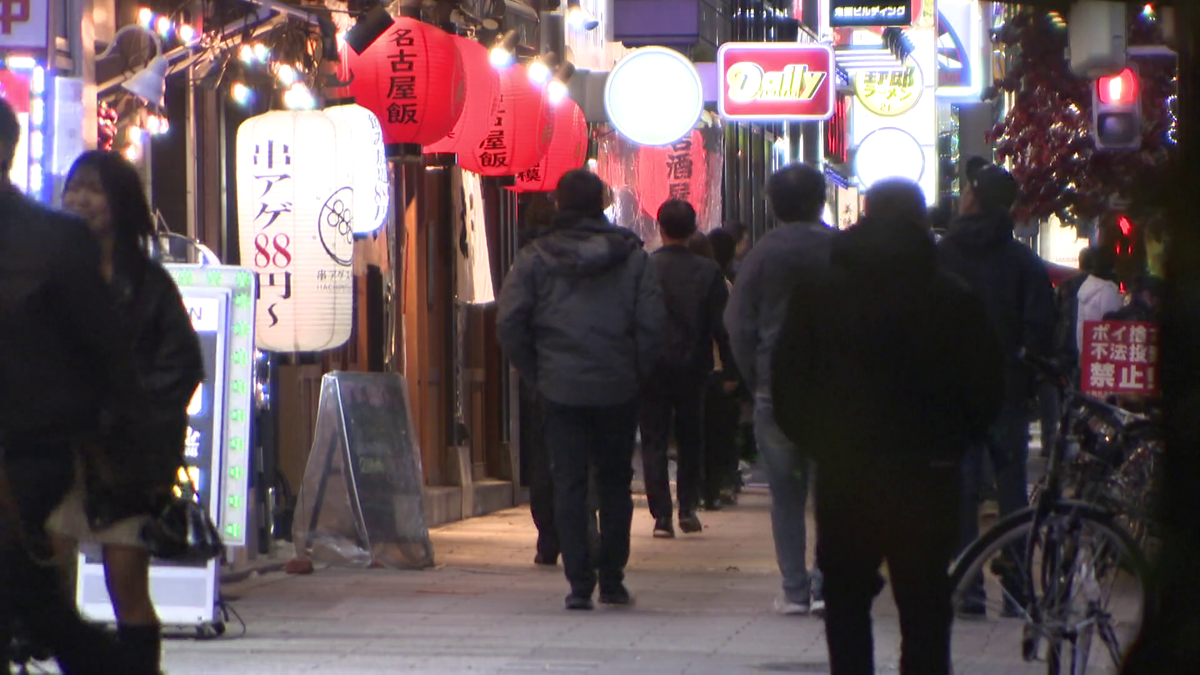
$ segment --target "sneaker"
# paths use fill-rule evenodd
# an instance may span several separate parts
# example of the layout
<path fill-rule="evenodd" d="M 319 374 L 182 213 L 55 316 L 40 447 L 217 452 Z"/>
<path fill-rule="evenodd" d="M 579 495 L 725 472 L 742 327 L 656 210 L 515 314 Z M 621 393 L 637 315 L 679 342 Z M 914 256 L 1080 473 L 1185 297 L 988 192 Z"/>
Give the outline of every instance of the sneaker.
<path fill-rule="evenodd" d="M 585 611 L 594 609 L 593 601 L 591 597 L 580 596 L 573 594 L 569 594 L 565 600 L 565 607 L 569 610 L 580 610 Z"/>
<path fill-rule="evenodd" d="M 613 606 L 633 606 L 633 598 L 623 584 L 618 583 L 610 588 L 600 590 L 599 600 L 601 604 Z"/>
<path fill-rule="evenodd" d="M 823 617 L 826 605 L 823 595 L 822 584 L 822 577 L 816 574 L 811 577 L 810 588 L 810 610 L 813 615 Z"/>
<path fill-rule="evenodd" d="M 653 538 L 674 538 L 675 536 L 674 528 L 670 517 L 656 519 L 653 534 Z"/>
<path fill-rule="evenodd" d="M 787 616 L 802 615 L 806 615 L 810 613 L 810 604 L 806 602 L 794 602 L 789 600 L 783 596 L 775 598 L 774 605 L 774 611 L 779 614 Z"/>
<path fill-rule="evenodd" d="M 702 531 L 702 525 L 697 516 L 693 513 L 681 513 L 679 516 L 679 526 L 681 531 L 685 533 L 697 533 Z"/>

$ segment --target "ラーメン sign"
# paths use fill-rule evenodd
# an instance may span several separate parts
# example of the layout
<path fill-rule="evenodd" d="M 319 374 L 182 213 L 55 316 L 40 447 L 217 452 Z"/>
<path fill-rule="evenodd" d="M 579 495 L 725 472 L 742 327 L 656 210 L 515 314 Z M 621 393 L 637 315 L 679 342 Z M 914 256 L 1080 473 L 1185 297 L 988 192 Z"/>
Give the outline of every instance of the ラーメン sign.
<path fill-rule="evenodd" d="M 925 86 L 922 71 L 913 59 L 909 59 L 902 70 L 888 71 L 859 71 L 855 76 L 856 99 L 868 110 L 878 115 L 888 117 L 901 115 L 914 108 L 920 99 Z"/>
<path fill-rule="evenodd" d="M 828 45 L 812 43 L 726 43 L 718 50 L 717 65 L 721 90 L 718 100 L 718 108 L 722 117 L 735 120 L 781 120 L 812 121 L 829 119 L 834 113 L 835 85 L 833 81 L 834 53 Z"/>

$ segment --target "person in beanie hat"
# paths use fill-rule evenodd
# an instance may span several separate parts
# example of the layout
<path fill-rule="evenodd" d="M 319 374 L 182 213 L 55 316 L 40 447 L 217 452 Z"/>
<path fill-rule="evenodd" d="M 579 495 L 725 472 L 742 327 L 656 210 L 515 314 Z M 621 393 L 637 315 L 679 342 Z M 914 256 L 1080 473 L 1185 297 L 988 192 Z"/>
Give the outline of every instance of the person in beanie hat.
<path fill-rule="evenodd" d="M 978 157 L 966 161 L 959 214 L 938 246 L 940 266 L 964 280 L 984 302 L 1007 359 L 1005 404 L 984 443 L 970 452 L 963 461 L 964 487 L 961 521 L 961 545 L 966 546 L 978 536 L 978 508 L 984 457 L 991 461 L 997 487 L 1000 517 L 1006 516 L 1026 506 L 1026 460 L 1028 451 L 1029 401 L 1038 393 L 1034 373 L 1018 360 L 1022 350 L 1048 359 L 1053 352 L 1054 312 L 1053 288 L 1044 264 L 1034 251 L 1014 239 L 1010 210 L 1018 194 L 1018 184 L 1008 171 Z M 1015 613 L 1025 591 L 1015 576 L 1003 579 L 1009 595 L 1006 611 Z M 963 606 L 964 613 L 977 614 L 984 610 L 982 578 L 975 593 Z"/>

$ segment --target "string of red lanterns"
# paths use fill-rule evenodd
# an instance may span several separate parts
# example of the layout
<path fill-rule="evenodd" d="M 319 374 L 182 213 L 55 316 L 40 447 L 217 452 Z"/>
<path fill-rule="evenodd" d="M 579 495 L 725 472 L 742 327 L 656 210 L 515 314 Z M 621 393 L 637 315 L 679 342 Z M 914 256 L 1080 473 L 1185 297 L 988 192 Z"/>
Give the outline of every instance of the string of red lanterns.
<path fill-rule="evenodd" d="M 451 132 L 441 139 L 424 147 L 423 154 L 457 153 L 463 145 L 462 140 L 464 136 L 472 136 L 470 130 L 485 129 L 492 120 L 492 114 L 500 86 L 498 73 L 490 63 L 487 48 L 472 39 L 456 36 L 452 36 L 462 62 L 468 96 L 462 114 Z"/>

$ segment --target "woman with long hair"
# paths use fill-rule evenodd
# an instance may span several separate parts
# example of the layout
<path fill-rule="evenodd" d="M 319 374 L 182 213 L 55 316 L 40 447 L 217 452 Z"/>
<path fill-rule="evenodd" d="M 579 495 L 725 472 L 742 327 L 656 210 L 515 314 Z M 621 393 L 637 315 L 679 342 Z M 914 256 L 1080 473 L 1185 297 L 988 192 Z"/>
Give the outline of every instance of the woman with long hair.
<path fill-rule="evenodd" d="M 188 405 L 204 375 L 203 353 L 179 292 L 167 271 L 148 254 L 155 228 L 141 178 L 134 166 L 114 152 L 89 151 L 78 158 L 68 174 L 63 197 L 64 207 L 85 220 L 101 247 L 101 272 L 117 297 L 119 314 L 133 347 L 140 381 L 148 402 L 137 421 L 110 431 L 95 444 L 81 449 L 80 476 L 75 489 L 51 517 L 47 528 L 58 537 L 60 550 L 71 550 L 78 540 L 102 545 L 106 583 L 117 621 L 119 641 L 139 657 L 139 671 L 158 672 L 161 646 L 160 628 L 149 590 L 150 553 L 141 538 L 141 529 L 170 495 L 179 469 L 184 463 L 184 445 L 188 424 Z"/>

